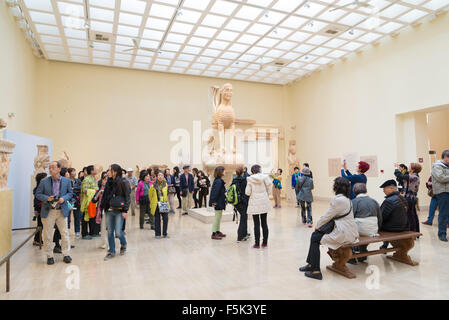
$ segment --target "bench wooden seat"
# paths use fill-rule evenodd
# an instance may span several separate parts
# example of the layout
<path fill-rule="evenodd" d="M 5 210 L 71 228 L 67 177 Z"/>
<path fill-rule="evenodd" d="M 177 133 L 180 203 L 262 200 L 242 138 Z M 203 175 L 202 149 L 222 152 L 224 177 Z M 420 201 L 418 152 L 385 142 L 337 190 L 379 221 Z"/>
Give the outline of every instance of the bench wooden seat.
<path fill-rule="evenodd" d="M 414 266 L 418 265 L 418 262 L 413 261 L 408 254 L 408 251 L 414 247 L 414 240 L 418 237 L 423 235 L 421 233 L 409 231 L 402 232 L 379 232 L 379 236 L 375 237 L 361 237 L 357 243 L 344 245 L 336 250 L 328 248 L 328 253 L 334 262 L 333 264 L 327 267 L 327 269 L 338 273 L 348 278 L 356 278 L 356 275 L 350 272 L 346 264 L 349 259 L 393 252 L 395 253 L 391 256 L 387 256 L 387 258 L 403 263 Z M 390 242 L 393 247 L 386 249 L 381 249 L 359 253 L 353 253 L 352 247 L 357 246 L 366 245 L 378 242 L 383 242 L 385 241 Z"/>

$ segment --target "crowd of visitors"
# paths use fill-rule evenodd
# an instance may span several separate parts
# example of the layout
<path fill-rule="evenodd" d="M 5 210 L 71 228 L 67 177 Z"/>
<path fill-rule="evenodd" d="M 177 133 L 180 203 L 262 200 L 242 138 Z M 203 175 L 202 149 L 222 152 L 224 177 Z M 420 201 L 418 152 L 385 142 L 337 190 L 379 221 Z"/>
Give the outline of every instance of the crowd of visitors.
<path fill-rule="evenodd" d="M 108 249 L 105 260 L 113 259 L 116 254 L 116 238 L 120 243 L 120 255 L 125 255 L 127 248 L 125 227 L 128 211 L 133 215 L 139 210 L 139 225 L 142 230 L 148 223 L 155 234 L 155 239 L 170 238 L 168 232 L 170 214 L 175 214 L 178 208 L 180 214 L 187 215 L 190 209 L 207 207 L 214 208 L 215 216 L 212 228 L 211 240 L 221 240 L 227 236 L 221 232 L 221 222 L 224 210 L 231 204 L 239 219 L 237 242 L 247 241 L 250 236 L 248 232 L 248 216 L 252 216 L 254 228 L 254 243 L 252 247 L 256 249 L 268 247 L 268 215 L 272 208 L 270 196 L 274 199 L 274 208 L 281 208 L 282 168 L 265 175 L 260 165 L 252 165 L 249 175 L 247 167 L 239 167 L 235 170 L 231 184 L 227 186 L 225 180 L 226 170 L 221 165 L 215 168 L 212 181 L 206 172 L 184 165 L 181 174 L 178 166 L 171 169 L 148 168 L 135 175 L 132 169 L 125 170 L 114 163 L 96 179 L 97 173 L 94 165 L 89 165 L 77 174 L 75 168 L 61 168 L 61 164 L 56 161 L 49 165 L 49 176 L 43 172 L 36 176 L 34 207 L 38 226 L 43 228 L 41 236 L 37 233 L 33 243 L 38 246 L 42 240 L 48 264 L 54 264 L 54 253 L 61 253 L 66 264 L 72 262 L 70 252 L 74 247 L 70 242 L 69 231 L 71 222 L 77 239 L 88 240 L 98 237 L 102 238 L 100 249 Z M 417 163 L 395 165 L 394 175 L 397 180 L 389 179 L 381 185 L 386 198 L 381 205 L 368 195 L 366 172 L 370 169 L 369 164 L 362 161 L 357 164 L 357 174 L 352 174 L 347 168 L 346 162 L 342 163 L 341 176 L 334 180 L 333 189 L 335 195 L 328 210 L 319 219 L 312 234 L 305 266 L 299 269 L 309 278 L 322 279 L 320 267 L 320 244 L 335 250 L 343 245 L 354 244 L 353 252 L 367 252 L 367 245 L 356 246 L 360 236 L 373 237 L 378 236 L 380 231 L 390 232 L 413 231 L 419 232 L 418 205 L 421 165 Z M 432 225 L 438 207 L 438 236 L 441 241 L 447 241 L 447 230 L 449 215 L 449 150 L 445 150 L 440 160 L 433 164 L 430 178 L 426 184 L 431 201 L 428 218 L 423 224 Z M 302 223 L 312 229 L 313 225 L 312 208 L 314 183 L 312 173 L 308 164 L 304 162 L 302 170 L 296 167 L 291 177 L 291 185 L 295 193 Z M 365 261 L 367 257 L 348 260 L 353 264 Z M 388 248 L 389 243 L 384 242 L 380 249 Z"/>

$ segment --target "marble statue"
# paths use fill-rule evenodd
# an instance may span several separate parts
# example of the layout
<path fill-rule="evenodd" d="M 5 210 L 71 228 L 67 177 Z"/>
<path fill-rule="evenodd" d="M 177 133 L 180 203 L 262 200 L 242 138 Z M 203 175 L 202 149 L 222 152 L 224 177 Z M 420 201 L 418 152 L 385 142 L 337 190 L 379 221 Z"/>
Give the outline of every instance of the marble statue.
<path fill-rule="evenodd" d="M 99 164 L 95 164 L 94 167 L 96 174 L 95 173 L 95 178 L 98 182 L 101 178 L 101 175 L 103 171 L 103 166 Z"/>
<path fill-rule="evenodd" d="M 213 100 L 212 103 L 214 109 L 214 113 L 212 121 L 212 125 L 214 132 L 215 150 L 222 156 L 225 152 L 225 130 L 230 130 L 231 152 L 236 153 L 235 138 L 235 115 L 231 100 L 232 98 L 232 84 L 227 83 L 220 89 L 216 86 L 212 87 L 211 90 Z"/>
<path fill-rule="evenodd" d="M 10 167 L 10 154 L 12 153 L 15 146 L 15 143 L 0 138 L 0 190 L 6 189 L 8 184 L 8 178 Z M 4 120 L 0 118 L 0 130 L 5 128 L 7 125 Z"/>
<path fill-rule="evenodd" d="M 60 157 L 60 160 L 58 160 L 63 168 L 70 168 L 72 167 L 72 163 L 69 159 L 69 158 L 66 152 L 64 151 L 63 151 Z"/>
<path fill-rule="evenodd" d="M 41 173 L 46 172 L 49 166 L 50 162 L 50 157 L 48 153 L 48 146 L 46 145 L 37 145 L 38 152 L 34 160 L 34 166 L 35 170 L 34 175 L 35 176 L 39 173 Z"/>
<path fill-rule="evenodd" d="M 296 156 L 296 140 L 290 140 L 289 143 L 289 151 L 288 155 L 289 173 L 292 174 L 294 173 L 294 168 L 296 167 L 300 167 L 300 164 Z"/>

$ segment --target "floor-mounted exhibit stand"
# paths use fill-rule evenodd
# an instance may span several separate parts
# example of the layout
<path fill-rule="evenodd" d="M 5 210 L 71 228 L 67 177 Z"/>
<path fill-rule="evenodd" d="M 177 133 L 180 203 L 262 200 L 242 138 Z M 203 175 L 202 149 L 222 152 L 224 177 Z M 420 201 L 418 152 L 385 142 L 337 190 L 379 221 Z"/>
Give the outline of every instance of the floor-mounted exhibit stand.
<path fill-rule="evenodd" d="M 12 225 L 13 203 L 13 190 L 8 187 L 8 179 L 10 168 L 11 156 L 16 143 L 6 140 L 0 138 L 0 257 L 2 257 L 11 249 L 12 241 Z M 6 123 L 0 118 L 0 129 L 6 128 Z"/>
<path fill-rule="evenodd" d="M 214 220 L 215 214 L 215 210 L 211 207 L 207 207 L 209 208 L 200 208 L 192 209 L 188 210 L 188 212 L 189 216 L 198 220 L 206 224 L 212 224 Z M 229 222 L 233 220 L 233 216 L 234 214 L 233 210 L 233 206 L 228 205 L 225 211 L 222 212 L 222 217 L 221 222 Z"/>

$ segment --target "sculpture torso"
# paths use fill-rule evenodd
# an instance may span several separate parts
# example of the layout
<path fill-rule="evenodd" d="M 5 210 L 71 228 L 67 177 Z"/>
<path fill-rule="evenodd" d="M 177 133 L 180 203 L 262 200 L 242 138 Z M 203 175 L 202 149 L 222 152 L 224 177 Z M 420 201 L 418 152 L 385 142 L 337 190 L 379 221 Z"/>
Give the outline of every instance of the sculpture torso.
<path fill-rule="evenodd" d="M 216 130 L 217 129 L 219 123 L 223 124 L 225 130 L 226 129 L 230 129 L 233 124 L 234 124 L 235 120 L 235 115 L 233 107 L 230 105 L 221 105 L 219 106 L 218 106 L 213 118 L 213 126 Z"/>

